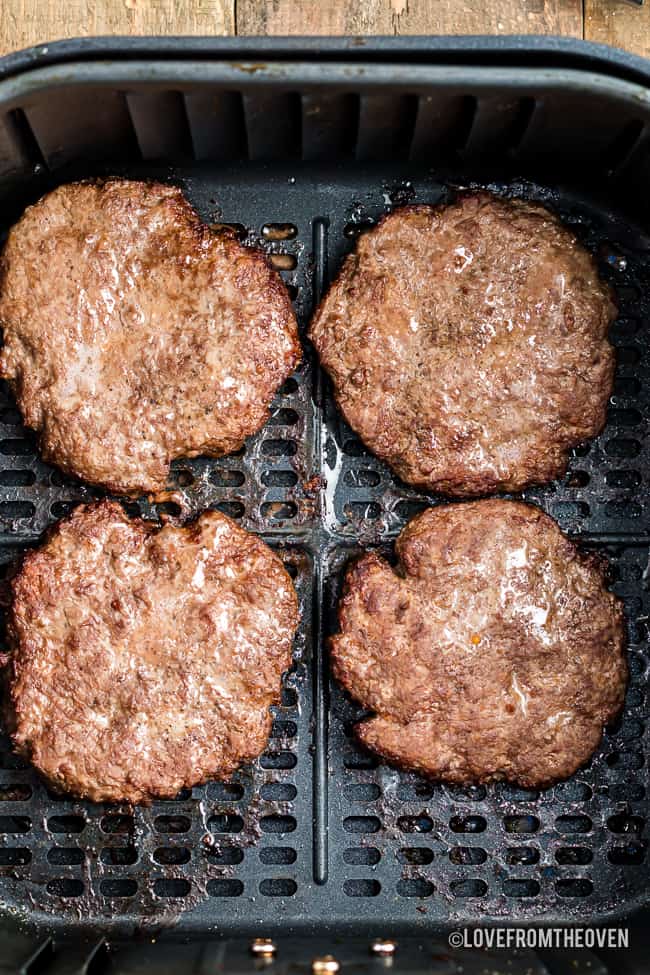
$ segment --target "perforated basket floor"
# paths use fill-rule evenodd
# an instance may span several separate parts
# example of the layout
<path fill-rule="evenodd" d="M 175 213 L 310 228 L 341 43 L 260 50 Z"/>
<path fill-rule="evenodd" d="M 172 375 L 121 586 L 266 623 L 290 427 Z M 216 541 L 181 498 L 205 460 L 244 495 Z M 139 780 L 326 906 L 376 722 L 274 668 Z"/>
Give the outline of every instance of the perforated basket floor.
<path fill-rule="evenodd" d="M 617 380 L 606 429 L 593 443 L 575 451 L 566 479 L 525 495 L 553 515 L 565 530 L 610 557 L 614 589 L 625 599 L 630 639 L 631 681 L 624 715 L 587 767 L 563 785 L 536 793 L 503 785 L 468 789 L 445 787 L 380 764 L 357 746 L 349 733 L 357 710 L 328 679 L 326 646 L 344 566 L 369 544 L 390 549 L 391 540 L 416 511 L 439 500 L 406 487 L 364 449 L 334 410 L 327 381 L 308 359 L 278 395 L 271 421 L 241 454 L 218 461 L 199 459 L 174 464 L 173 482 L 190 513 L 216 506 L 277 547 L 297 582 L 304 615 L 292 672 L 288 675 L 270 746 L 254 767 L 242 770 L 230 785 L 212 784 L 146 809 L 90 804 L 52 796 L 36 775 L 0 743 L 0 897 L 3 909 L 47 928 L 86 928 L 110 934 L 167 930 L 231 935 L 299 931 L 413 933 L 490 918 L 592 922 L 629 911 L 643 901 L 648 881 L 646 857 L 646 681 L 648 642 L 648 496 L 650 396 L 649 383 L 650 239 L 576 198 L 521 184 L 494 188 L 538 198 L 555 207 L 599 257 L 602 272 L 617 288 L 621 314 L 611 333 L 618 352 Z M 369 166 L 352 170 L 248 164 L 244 170 L 204 167 L 164 173 L 132 168 L 127 174 L 177 179 L 208 223 L 238 223 L 243 237 L 268 249 L 291 290 L 302 325 L 358 232 L 396 202 L 440 200 L 448 189 L 412 166 Z M 6 565 L 70 507 L 100 493 L 69 480 L 41 461 L 6 390 L 0 418 L 0 555 Z M 156 516 L 145 503 L 129 507 Z"/>

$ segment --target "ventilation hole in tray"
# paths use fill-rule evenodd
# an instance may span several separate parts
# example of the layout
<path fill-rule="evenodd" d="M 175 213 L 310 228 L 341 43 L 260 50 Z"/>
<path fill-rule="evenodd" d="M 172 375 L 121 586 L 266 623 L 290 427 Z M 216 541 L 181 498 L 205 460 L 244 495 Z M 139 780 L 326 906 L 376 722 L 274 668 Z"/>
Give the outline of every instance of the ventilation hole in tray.
<path fill-rule="evenodd" d="M 621 813 L 610 817 L 607 819 L 607 828 L 611 831 L 618 834 L 640 834 L 644 828 L 645 822 L 642 817 Z"/>
<path fill-rule="evenodd" d="M 86 855 L 82 849 L 75 847 L 53 847 L 48 850 L 47 855 L 47 859 L 50 864 L 57 865 L 78 865 L 83 863 Z"/>
<path fill-rule="evenodd" d="M 589 506 L 586 502 L 578 501 L 559 501 L 552 504 L 552 515 L 559 521 L 564 521 L 588 517 L 590 512 Z"/>
<path fill-rule="evenodd" d="M 481 816 L 469 816 L 467 817 L 453 816 L 449 824 L 452 831 L 458 833 L 479 833 L 484 831 L 487 826 L 486 820 Z"/>
<path fill-rule="evenodd" d="M 592 821 L 588 816 L 578 815 L 571 816 L 567 815 L 558 817 L 555 822 L 557 832 L 562 834 L 585 833 L 589 832 L 592 828 Z"/>
<path fill-rule="evenodd" d="M 537 817 L 530 815 L 521 815 L 519 816 L 508 816 L 504 817 L 503 822 L 505 830 L 509 833 L 531 833 L 539 831 L 540 822 Z"/>
<path fill-rule="evenodd" d="M 608 415 L 608 422 L 618 426 L 629 427 L 633 427 L 639 425 L 643 420 L 642 414 L 637 409 L 610 409 Z"/>
<path fill-rule="evenodd" d="M 181 487 L 187 487 L 192 485 L 195 480 L 194 474 L 190 470 L 182 469 L 175 472 L 175 479 L 177 484 Z"/>
<path fill-rule="evenodd" d="M 632 346 L 619 346 L 616 353 L 617 363 L 618 366 L 630 366 L 635 365 L 639 362 L 641 355 L 640 350 Z"/>
<path fill-rule="evenodd" d="M 477 879 L 465 879 L 451 882 L 450 889 L 453 896 L 457 898 L 464 898 L 483 897 L 487 892 L 487 885 L 483 880 Z"/>
<path fill-rule="evenodd" d="M 344 505 L 344 514 L 347 519 L 351 521 L 366 520 L 377 520 L 381 514 L 381 506 L 375 502 L 349 502 Z"/>
<path fill-rule="evenodd" d="M 100 891 L 102 895 L 108 898 L 122 898 L 131 897 L 135 895 L 137 891 L 137 882 L 132 879 L 105 879 L 100 882 Z"/>
<path fill-rule="evenodd" d="M 450 849 L 449 858 L 452 863 L 458 865 L 479 865 L 485 862 L 487 858 L 487 854 L 485 850 L 479 847 L 472 847 L 461 846 Z"/>
<path fill-rule="evenodd" d="M 368 218 L 368 219 L 352 221 L 346 224 L 343 229 L 343 235 L 349 239 L 355 239 L 373 227 L 375 223 L 372 219 Z"/>
<path fill-rule="evenodd" d="M 571 457 L 579 457 L 583 458 L 589 455 L 591 448 L 591 444 L 587 442 L 576 445 L 571 451 Z"/>
<path fill-rule="evenodd" d="M 609 767 L 619 770 L 637 770 L 643 767 L 644 763 L 644 758 L 643 754 L 636 752 L 613 751 L 606 756 L 606 762 Z M 633 672 L 633 667 L 629 667 L 632 674 Z"/>
<path fill-rule="evenodd" d="M 292 239 L 297 236 L 297 227 L 291 223 L 268 223 L 263 225 L 261 231 L 262 235 L 266 240 L 275 241 Z"/>
<path fill-rule="evenodd" d="M 296 798 L 297 792 L 296 787 L 290 783 L 273 782 L 263 784 L 260 791 L 261 798 L 268 801 L 287 802 L 291 802 Z"/>
<path fill-rule="evenodd" d="M 370 469 L 349 469 L 344 475 L 343 481 L 347 486 L 355 488 L 370 488 L 379 485 L 381 478 L 379 473 Z"/>
<path fill-rule="evenodd" d="M 540 891 L 540 885 L 537 880 L 529 879 L 510 879 L 503 882 L 503 893 L 508 897 L 520 898 L 537 896 Z"/>
<path fill-rule="evenodd" d="M 244 484 L 245 476 L 241 471 L 228 469 L 216 469 L 210 472 L 209 479 L 212 484 L 219 487 L 239 487 Z"/>
<path fill-rule="evenodd" d="M 403 801 L 418 801 L 430 799 L 433 794 L 433 786 L 429 783 L 424 782 L 406 783 L 403 782 L 398 785 L 397 792 L 397 798 Z"/>
<path fill-rule="evenodd" d="M 605 482 L 609 487 L 621 489 L 634 489 L 640 485 L 642 479 L 640 474 L 636 470 L 619 469 L 607 471 L 605 474 Z"/>
<path fill-rule="evenodd" d="M 345 768 L 351 770 L 368 770 L 375 769 L 379 766 L 379 761 L 377 757 L 373 755 L 359 752 L 349 755 L 344 762 Z"/>
<path fill-rule="evenodd" d="M 244 887 L 243 883 L 239 880 L 227 878 L 217 878 L 209 881 L 206 888 L 208 895 L 215 897 L 235 897 L 239 896 L 243 893 Z"/>
<path fill-rule="evenodd" d="M 617 319 L 610 329 L 609 334 L 610 341 L 619 344 L 631 337 L 635 336 L 641 327 L 641 323 L 638 319 L 628 317 Z M 620 256 L 608 248 L 609 254 L 605 256 L 615 260 Z"/>
<path fill-rule="evenodd" d="M 190 882 L 183 878 L 165 878 L 154 881 L 153 888 L 154 894 L 160 897 L 167 898 L 183 898 L 190 892 L 191 886 Z"/>
<path fill-rule="evenodd" d="M 630 377 L 623 377 L 619 376 L 615 378 L 614 387 L 614 394 L 621 397 L 633 397 L 637 396 L 640 390 L 640 382 L 636 378 Z"/>
<path fill-rule="evenodd" d="M 380 787 L 373 783 L 360 783 L 345 786 L 344 790 L 344 794 L 346 798 L 352 801 L 359 801 L 368 802 L 377 800 L 381 793 Z"/>
<path fill-rule="evenodd" d="M 55 487 L 63 487 L 69 485 L 71 477 L 56 469 L 50 473 L 49 478 L 50 484 Z"/>
<path fill-rule="evenodd" d="M 138 861 L 138 850 L 133 846 L 121 846 L 119 847 L 104 847 L 101 851 L 101 862 L 107 865 L 114 866 L 128 866 Z"/>
<path fill-rule="evenodd" d="M 35 505 L 30 502 L 12 501 L 0 502 L 0 519 L 7 521 L 24 518 L 31 518 L 35 513 Z"/>
<path fill-rule="evenodd" d="M 0 410 L 0 423 L 12 426 L 18 426 L 22 425 L 22 418 L 20 412 L 16 408 L 11 407 Z"/>
<path fill-rule="evenodd" d="M 485 786 L 479 785 L 472 786 L 450 785 L 447 788 L 448 795 L 455 801 L 480 801 L 486 798 L 487 792 Z"/>
<path fill-rule="evenodd" d="M 430 506 L 429 502 L 409 499 L 405 499 L 397 503 L 394 509 L 395 514 L 400 518 L 406 520 L 410 520 Z"/>
<path fill-rule="evenodd" d="M 77 834 L 82 832 L 86 825 L 85 819 L 79 815 L 62 815 L 60 816 L 52 816 L 48 818 L 47 825 L 50 832 L 57 833 Z"/>
<path fill-rule="evenodd" d="M 214 505 L 215 509 L 233 519 L 241 519 L 245 512 L 245 507 L 243 503 L 238 501 L 223 501 Z"/>
<path fill-rule="evenodd" d="M 609 793 L 612 800 L 620 802 L 634 802 L 644 800 L 646 791 L 642 784 L 634 783 L 619 783 L 610 786 Z"/>
<path fill-rule="evenodd" d="M 591 862 L 593 858 L 593 854 L 590 848 L 584 847 L 563 847 L 556 850 L 555 857 L 558 863 L 562 865 L 585 865 Z"/>
<path fill-rule="evenodd" d="M 555 887 L 558 894 L 563 897 L 585 897 L 590 895 L 593 891 L 593 882 L 587 878 L 571 878 L 569 879 L 563 879 L 556 882 Z"/>
<path fill-rule="evenodd" d="M 208 848 L 205 852 L 208 859 L 211 863 L 223 866 L 233 866 L 242 862 L 244 857 L 244 851 L 239 847 L 222 845 L 215 848 Z M 190 850 L 187 850 L 187 859 L 189 859 Z M 180 860 L 176 862 L 187 862 L 184 860 Z"/>
<path fill-rule="evenodd" d="M 269 487 L 289 488 L 295 486 L 298 481 L 298 477 L 294 471 L 286 470 L 266 470 L 261 474 L 261 479 L 264 486 Z"/>
<path fill-rule="evenodd" d="M 641 505 L 633 501 L 627 500 L 625 501 L 610 501 L 606 503 L 604 510 L 607 517 L 616 519 L 625 518 L 639 518 L 642 513 Z"/>
<path fill-rule="evenodd" d="M 343 854 L 344 862 L 350 865 L 362 865 L 373 866 L 380 862 L 381 854 L 379 850 L 373 847 L 350 847 L 345 850 Z"/>
<path fill-rule="evenodd" d="M 58 501 L 51 505 L 50 510 L 51 516 L 57 519 L 63 518 L 70 514 L 75 507 L 75 502 L 71 501 Z"/>
<path fill-rule="evenodd" d="M 379 831 L 381 827 L 381 822 L 376 816 L 369 816 L 367 817 L 346 817 L 343 821 L 343 826 L 346 832 L 353 833 L 374 833 Z"/>
<path fill-rule="evenodd" d="M 100 827 L 103 832 L 108 833 L 132 833 L 134 829 L 134 821 L 133 816 L 122 814 L 104 815 L 100 822 Z"/>
<path fill-rule="evenodd" d="M 295 689 L 286 687 L 283 686 L 281 692 L 281 706 L 287 708 L 294 708 L 297 704 L 297 693 Z"/>
<path fill-rule="evenodd" d="M 299 416 L 295 410 L 288 408 L 281 408 L 274 411 L 268 421 L 268 426 L 290 426 L 294 425 L 298 422 Z"/>
<path fill-rule="evenodd" d="M 242 799 L 244 795 L 244 788 L 240 783 L 218 782 L 213 782 L 208 785 L 207 796 L 209 799 L 223 801 L 238 801 Z"/>
<path fill-rule="evenodd" d="M 279 897 L 292 896 L 297 892 L 297 885 L 294 880 L 287 878 L 269 878 L 262 881 L 259 886 L 260 893 L 265 896 Z"/>
<path fill-rule="evenodd" d="M 0 846 L 0 868 L 6 866 L 23 866 L 29 864 L 32 858 L 31 852 L 28 848 L 16 847 L 4 848 Z"/>
<path fill-rule="evenodd" d="M 244 820 L 240 815 L 234 814 L 219 814 L 209 818 L 207 825 L 210 831 L 216 833 L 239 833 L 243 830 L 244 824 Z"/>
<path fill-rule="evenodd" d="M 270 262 L 277 271 L 290 271 L 295 269 L 297 265 L 297 260 L 296 255 L 285 253 L 268 254 Z"/>
<path fill-rule="evenodd" d="M 28 456 L 36 452 L 35 443 L 30 439 L 24 437 L 19 439 L 7 439 L 0 442 L 0 453 L 7 456 Z"/>
<path fill-rule="evenodd" d="M 296 442 L 292 440 L 274 439 L 264 440 L 261 446 L 261 451 L 263 455 L 270 457 L 287 457 L 294 456 L 297 452 L 297 446 Z"/>
<path fill-rule="evenodd" d="M 32 794 L 32 789 L 30 785 L 16 784 L 10 784 L 6 785 L 0 785 L 0 802 L 5 802 L 24 801 L 29 799 Z"/>
<path fill-rule="evenodd" d="M 262 863 L 268 865 L 288 865 L 294 863 L 297 857 L 296 851 L 290 847 L 275 847 L 259 850 L 259 858 Z"/>
<path fill-rule="evenodd" d="M 511 847 L 507 848 L 504 859 L 508 865 L 521 866 L 533 865 L 539 862 L 540 856 L 539 850 L 533 847 L 522 846 L 524 847 Z"/>
<path fill-rule="evenodd" d="M 190 829 L 191 823 L 189 818 L 184 816 L 157 816 L 154 821 L 154 827 L 158 832 L 169 833 L 181 833 L 186 832 Z"/>
<path fill-rule="evenodd" d="M 245 240 L 248 235 L 249 231 L 247 227 L 244 224 L 236 222 L 214 222 L 207 225 L 211 228 L 210 229 L 218 233 L 225 231 L 234 236 L 241 241 Z"/>
<path fill-rule="evenodd" d="M 294 768 L 297 763 L 297 758 L 292 752 L 284 751 L 274 753 L 261 755 L 260 764 L 263 769 L 275 769 L 277 770 Z"/>
<path fill-rule="evenodd" d="M 178 518 L 183 514 L 183 509 L 177 502 L 171 501 L 167 501 L 155 504 L 155 510 L 158 516 L 166 515 L 171 518 Z"/>
<path fill-rule="evenodd" d="M 343 888 L 345 894 L 350 897 L 373 897 L 378 895 L 382 889 L 379 881 L 372 879 L 351 879 L 344 881 Z"/>
<path fill-rule="evenodd" d="M 64 878 L 58 878 L 49 881 L 46 888 L 48 893 L 54 896 L 65 898 L 70 898 L 82 896 L 84 889 L 84 885 L 82 881 L 76 879 Z"/>
<path fill-rule="evenodd" d="M 427 833 L 433 830 L 433 820 L 428 816 L 422 814 L 418 816 L 403 816 L 398 818 L 397 822 L 397 826 L 402 832 L 409 833 Z"/>
<path fill-rule="evenodd" d="M 298 391 L 299 387 L 298 382 L 294 378 L 290 377 L 281 386 L 278 391 L 278 395 L 282 396 L 286 396 L 293 395 Z"/>
<path fill-rule="evenodd" d="M 425 898 L 431 896 L 434 890 L 433 884 L 423 878 L 408 878 L 400 880 L 397 884 L 397 892 L 400 897 L 410 897 Z"/>
<path fill-rule="evenodd" d="M 349 438 L 343 444 L 343 452 L 347 455 L 353 457 L 369 456 L 368 452 L 361 441 L 354 438 Z"/>
<path fill-rule="evenodd" d="M 586 471 L 576 470 L 571 472 L 567 475 L 566 482 L 567 486 L 571 488 L 579 488 L 586 487 L 590 481 L 590 476 Z"/>
<path fill-rule="evenodd" d="M 433 860 L 433 851 L 425 847 L 403 847 L 398 850 L 396 855 L 399 862 L 405 864 L 414 866 L 430 864 Z"/>
<path fill-rule="evenodd" d="M 27 487 L 31 486 L 35 483 L 36 477 L 35 473 L 30 470 L 5 470 L 0 473 L 0 486 L 13 487 Z"/>
<path fill-rule="evenodd" d="M 260 511 L 263 518 L 273 521 L 282 521 L 292 519 L 297 515 L 297 505 L 293 502 L 263 502 L 260 507 Z"/>
<path fill-rule="evenodd" d="M 284 834 L 292 832 L 296 829 L 297 823 L 294 817 L 287 815 L 270 815 L 262 817 L 259 821 L 260 828 L 263 832 L 279 834 Z"/>
<path fill-rule="evenodd" d="M 619 865 L 638 865 L 643 863 L 645 859 L 645 848 L 643 844 L 639 843 L 630 843 L 623 846 L 612 847 L 608 852 L 608 859 L 612 864 Z"/>
<path fill-rule="evenodd" d="M 18 755 L 12 752 L 2 752 L 0 755 L 0 769 L 7 770 L 24 770 L 28 768 L 28 764 Z"/>

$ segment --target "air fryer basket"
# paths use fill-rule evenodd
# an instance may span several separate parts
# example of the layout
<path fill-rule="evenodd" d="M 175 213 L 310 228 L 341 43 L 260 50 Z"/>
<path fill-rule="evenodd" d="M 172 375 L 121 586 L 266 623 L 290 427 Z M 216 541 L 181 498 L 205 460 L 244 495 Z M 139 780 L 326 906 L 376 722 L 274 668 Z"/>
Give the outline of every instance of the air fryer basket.
<path fill-rule="evenodd" d="M 603 276 L 616 287 L 620 313 L 611 333 L 619 361 L 606 429 L 594 442 L 575 449 L 565 479 L 525 493 L 583 545 L 606 553 L 612 565 L 612 587 L 626 600 L 631 680 L 624 715 L 587 767 L 557 787 L 537 792 L 505 786 L 449 788 L 383 765 L 356 746 L 349 732 L 358 710 L 329 680 L 326 639 L 333 626 L 342 572 L 349 559 L 371 545 L 386 550 L 409 518 L 427 504 L 445 503 L 407 487 L 366 451 L 335 410 L 329 385 L 308 347 L 305 362 L 278 394 L 269 424 L 237 456 L 176 462 L 171 479 L 177 501 L 160 506 L 131 501 L 129 509 L 153 518 L 180 505 L 190 514 L 216 506 L 277 548 L 296 580 L 304 614 L 294 660 L 266 754 L 227 784 L 210 784 L 147 808 L 89 804 L 56 795 L 0 740 L 0 914 L 40 933 L 117 937 L 168 933 L 194 937 L 274 935 L 431 935 L 436 931 L 487 921 L 563 924 L 607 922 L 640 911 L 647 896 L 647 715 L 650 410 L 648 330 L 650 316 L 650 70 L 645 63 L 590 46 L 559 42 L 416 39 L 409 42 L 313 42 L 112 41 L 56 45 L 0 61 L 0 215 L 5 229 L 31 201 L 62 181 L 101 174 L 170 180 L 181 185 L 206 222 L 235 224 L 242 238 L 267 250 L 289 286 L 302 327 L 356 236 L 392 205 L 447 199 L 456 186 L 477 183 L 498 192 L 540 200 L 558 212 L 597 256 Z M 42 462 L 6 388 L 0 408 L 0 561 L 7 566 L 73 505 L 101 495 Z"/>

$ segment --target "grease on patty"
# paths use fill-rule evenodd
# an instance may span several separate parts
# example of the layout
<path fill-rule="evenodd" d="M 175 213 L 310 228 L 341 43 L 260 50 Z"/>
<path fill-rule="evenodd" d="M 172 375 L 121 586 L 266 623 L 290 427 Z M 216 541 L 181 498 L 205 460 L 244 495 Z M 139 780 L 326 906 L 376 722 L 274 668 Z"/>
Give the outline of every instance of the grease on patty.
<path fill-rule="evenodd" d="M 375 716 L 356 725 L 356 734 L 366 746 L 397 764 L 452 783 L 475 783 L 506 779 L 526 787 L 544 786 L 572 775 L 595 751 L 605 726 L 622 708 L 627 678 L 624 617 L 620 601 L 604 586 L 605 565 L 599 557 L 580 552 L 549 517 L 534 507 L 517 502 L 488 500 L 430 508 L 408 523 L 396 542 L 397 570 L 376 553 L 366 554 L 349 569 L 339 609 L 340 633 L 332 639 L 333 672 L 348 692 Z"/>
<path fill-rule="evenodd" d="M 602 429 L 616 362 L 606 334 L 616 312 L 608 286 L 599 280 L 594 260 L 554 215 L 537 205 L 479 194 L 464 195 L 448 207 L 412 206 L 394 211 L 360 239 L 316 313 L 309 332 L 322 363 L 332 377 L 336 399 L 346 419 L 370 449 L 389 464 L 403 480 L 425 489 L 460 496 L 480 495 L 551 480 L 565 471 L 568 449 Z"/>
<path fill-rule="evenodd" d="M 227 233 L 215 233 L 205 226 L 178 188 L 155 183 L 114 180 L 63 185 L 26 211 L 10 233 L 0 264 L 0 318 L 5 344 L 0 359 L 0 374 L 10 382 L 26 425 L 38 431 L 43 456 L 67 472 L 117 493 L 134 494 L 164 490 L 171 459 L 199 455 L 219 456 L 236 450 L 266 422 L 273 394 L 294 369 L 300 357 L 297 327 L 286 287 L 261 252 L 244 247 Z"/>
<path fill-rule="evenodd" d="M 206 513 L 189 526 L 158 529 L 138 519 L 129 519 L 119 504 L 107 501 L 79 508 L 54 528 L 44 545 L 28 554 L 12 582 L 13 598 L 8 620 L 9 656 L 6 697 L 7 723 L 15 745 L 58 790 L 99 801 L 146 802 L 155 797 L 166 797 L 211 778 L 228 778 L 241 763 L 255 759 L 266 747 L 271 725 L 270 705 L 279 702 L 282 672 L 290 666 L 292 643 L 299 617 L 296 593 L 281 560 L 264 543 L 215 510 Z"/>

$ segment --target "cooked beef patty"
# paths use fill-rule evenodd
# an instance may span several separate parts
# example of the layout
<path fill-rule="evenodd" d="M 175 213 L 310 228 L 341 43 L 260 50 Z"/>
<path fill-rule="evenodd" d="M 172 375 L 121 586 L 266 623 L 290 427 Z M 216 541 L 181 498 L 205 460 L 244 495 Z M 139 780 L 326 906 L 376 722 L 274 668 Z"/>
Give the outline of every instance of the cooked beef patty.
<path fill-rule="evenodd" d="M 568 230 L 544 208 L 520 201 L 506 201 L 483 192 L 461 197 L 448 207 L 413 206 L 394 211 L 360 239 L 315 315 L 310 336 L 333 381 L 336 399 L 347 421 L 372 451 L 391 465 L 401 478 L 422 488 L 460 496 L 478 495 L 550 480 L 565 471 L 568 448 L 601 431 L 613 380 L 614 352 L 606 337 L 616 311 L 607 286 L 599 280 L 594 261 Z"/>
<path fill-rule="evenodd" d="M 267 419 L 272 396 L 300 360 L 297 327 L 285 285 L 261 252 L 242 247 L 229 233 L 215 233 L 204 225 L 178 188 L 159 184 L 114 180 L 63 185 L 28 209 L 10 233 L 0 266 L 0 319 L 5 341 L 0 370 L 14 391 L 26 425 L 38 431 L 43 456 L 67 472 L 125 495 L 159 491 L 165 487 L 170 460 L 179 456 L 220 455 L 237 450 Z"/>
<path fill-rule="evenodd" d="M 624 619 L 620 601 L 604 587 L 604 564 L 597 556 L 582 554 L 562 533 L 554 521 L 536 508 L 517 502 L 489 500 L 431 508 L 412 520 L 397 539 L 398 568 L 394 570 L 379 554 L 366 554 L 349 570 L 339 610 L 341 633 L 332 640 L 334 674 L 353 697 L 376 715 L 355 727 L 362 743 L 395 763 L 449 782 L 472 783 L 506 779 L 526 787 L 542 786 L 567 777 L 589 758 L 598 744 L 604 725 L 616 716 L 622 706 L 627 678 Z"/>
<path fill-rule="evenodd" d="M 8 620 L 9 654 L 6 701 L 8 728 L 17 747 L 58 790 L 99 801 L 146 802 L 154 797 L 172 797 L 183 787 L 230 775 L 242 763 L 253 759 L 265 749 L 271 726 L 269 706 L 279 700 L 282 672 L 289 666 L 298 613 L 296 592 L 282 562 L 264 543 L 216 511 L 207 512 L 187 528 L 168 525 L 159 530 L 140 520 L 129 520 L 119 503 L 107 501 L 79 508 L 55 527 L 42 547 L 28 554 L 13 581 L 13 600 Z"/>

